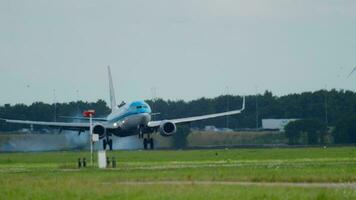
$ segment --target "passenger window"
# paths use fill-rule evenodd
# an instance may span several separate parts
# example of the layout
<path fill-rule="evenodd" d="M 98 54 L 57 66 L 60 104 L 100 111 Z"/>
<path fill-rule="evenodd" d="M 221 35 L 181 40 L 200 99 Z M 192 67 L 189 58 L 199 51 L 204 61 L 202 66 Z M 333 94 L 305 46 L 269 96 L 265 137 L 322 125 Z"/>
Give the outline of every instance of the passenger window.
<path fill-rule="evenodd" d="M 143 107 L 141 106 L 137 106 L 137 109 L 141 109 Z"/>

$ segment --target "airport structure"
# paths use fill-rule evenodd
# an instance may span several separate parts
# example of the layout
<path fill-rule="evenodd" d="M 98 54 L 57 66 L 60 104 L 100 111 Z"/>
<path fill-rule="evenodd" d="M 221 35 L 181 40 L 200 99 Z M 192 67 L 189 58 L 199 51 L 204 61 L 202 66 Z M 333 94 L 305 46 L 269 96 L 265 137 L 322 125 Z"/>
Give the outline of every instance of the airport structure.
<path fill-rule="evenodd" d="M 275 130 L 284 131 L 284 127 L 290 122 L 298 120 L 296 119 L 262 119 L 262 128 L 266 130 Z"/>

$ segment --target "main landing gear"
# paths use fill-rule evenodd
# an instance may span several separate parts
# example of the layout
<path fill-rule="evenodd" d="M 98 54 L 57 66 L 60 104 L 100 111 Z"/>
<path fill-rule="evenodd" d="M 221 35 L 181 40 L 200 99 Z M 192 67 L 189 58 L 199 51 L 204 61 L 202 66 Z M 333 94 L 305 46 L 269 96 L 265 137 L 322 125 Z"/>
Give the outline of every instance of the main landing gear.
<path fill-rule="evenodd" d="M 139 129 L 139 138 L 143 138 L 143 146 L 145 150 L 149 149 L 153 150 L 151 149 L 154 149 L 154 142 L 153 137 L 152 139 L 150 133 L 145 134 L 147 135 L 147 138 L 144 138 L 144 136 L 143 127 L 141 126 L 137 129 Z"/>
<path fill-rule="evenodd" d="M 103 149 L 106 150 L 106 147 L 109 146 L 109 150 L 112 151 L 113 149 L 113 143 L 112 138 L 111 140 L 108 136 L 106 139 L 103 139 Z"/>
<path fill-rule="evenodd" d="M 153 138 L 144 138 L 143 141 L 143 145 L 145 150 L 149 149 L 148 148 L 148 145 L 152 151 L 153 148 L 154 150 L 154 142 Z"/>

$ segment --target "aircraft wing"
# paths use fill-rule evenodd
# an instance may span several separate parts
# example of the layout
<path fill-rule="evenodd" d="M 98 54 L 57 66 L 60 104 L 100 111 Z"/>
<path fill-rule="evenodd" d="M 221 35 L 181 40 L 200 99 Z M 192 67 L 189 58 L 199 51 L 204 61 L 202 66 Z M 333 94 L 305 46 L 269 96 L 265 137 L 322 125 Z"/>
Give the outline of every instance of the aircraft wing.
<path fill-rule="evenodd" d="M 89 121 L 89 118 L 87 117 L 78 117 L 62 116 L 58 116 L 58 118 L 68 119 L 77 120 L 84 120 Z M 93 117 L 92 120 L 95 121 L 107 121 L 107 119 L 105 118 L 97 118 Z"/>
<path fill-rule="evenodd" d="M 50 122 L 36 121 L 18 120 L 4 119 L 0 119 L 7 123 L 21 124 L 28 125 L 34 125 L 45 126 L 67 130 L 89 130 L 89 123 L 80 123 L 82 122 L 76 123 L 58 122 Z"/>
<path fill-rule="evenodd" d="M 238 110 L 234 110 L 225 112 L 218 113 L 205 115 L 191 117 L 174 119 L 168 120 L 166 120 L 176 124 L 185 123 L 187 123 L 197 121 L 214 118 L 219 117 L 232 115 L 239 114 L 245 109 L 245 98 L 244 96 L 243 101 L 242 108 Z M 151 128 L 160 126 L 161 122 L 165 120 L 161 120 L 159 121 L 152 121 L 148 123 L 148 127 L 152 127 Z"/>

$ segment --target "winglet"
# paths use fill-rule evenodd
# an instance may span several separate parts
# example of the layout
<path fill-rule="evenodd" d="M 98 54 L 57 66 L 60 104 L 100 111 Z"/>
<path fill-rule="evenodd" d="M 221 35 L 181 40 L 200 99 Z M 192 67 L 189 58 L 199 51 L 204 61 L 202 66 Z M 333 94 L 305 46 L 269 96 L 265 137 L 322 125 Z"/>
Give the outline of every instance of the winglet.
<path fill-rule="evenodd" d="M 108 66 L 108 70 L 109 82 L 110 96 L 110 100 L 111 108 L 112 112 L 118 109 L 117 106 L 115 95 L 115 91 L 114 90 L 112 78 L 110 66 Z"/>
<path fill-rule="evenodd" d="M 241 111 L 245 110 L 245 96 L 243 96 L 243 101 Z"/>

